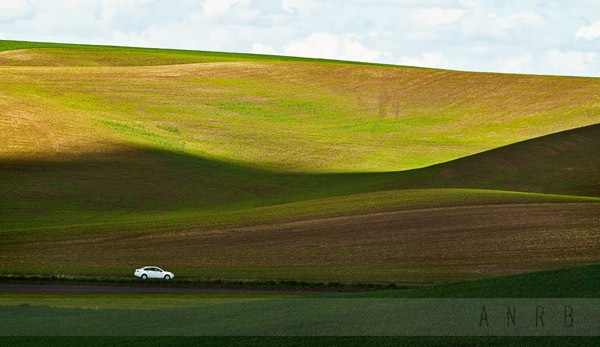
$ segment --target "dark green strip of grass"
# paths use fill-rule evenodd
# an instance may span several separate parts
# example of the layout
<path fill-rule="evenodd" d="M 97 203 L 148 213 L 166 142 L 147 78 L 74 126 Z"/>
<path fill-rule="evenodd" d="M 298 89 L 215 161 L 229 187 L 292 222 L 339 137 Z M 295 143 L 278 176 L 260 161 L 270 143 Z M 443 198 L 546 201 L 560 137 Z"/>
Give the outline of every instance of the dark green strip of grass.
<path fill-rule="evenodd" d="M 600 337 L 210 337 L 173 337 L 166 336 L 162 337 L 2 337 L 2 345 L 6 347 L 37 346 L 115 346 L 134 346 L 233 346 L 285 346 L 289 347 L 302 346 L 416 346 L 513 346 L 517 347 L 528 346 L 589 346 L 600 345 Z"/>
<path fill-rule="evenodd" d="M 356 294 L 357 296 L 372 297 L 434 298 L 600 298 L 600 264 L 592 265 L 506 276 L 466 282 L 398 291 L 384 291 Z"/>

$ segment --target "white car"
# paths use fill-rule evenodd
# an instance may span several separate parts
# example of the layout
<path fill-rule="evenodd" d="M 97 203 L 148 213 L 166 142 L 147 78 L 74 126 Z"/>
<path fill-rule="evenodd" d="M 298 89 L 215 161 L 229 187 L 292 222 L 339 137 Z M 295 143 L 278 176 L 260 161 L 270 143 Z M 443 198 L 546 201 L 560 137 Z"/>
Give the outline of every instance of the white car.
<path fill-rule="evenodd" d="M 136 269 L 133 275 L 142 279 L 153 278 L 159 278 L 167 280 L 174 278 L 174 274 L 155 266 L 147 266 L 140 268 Z"/>

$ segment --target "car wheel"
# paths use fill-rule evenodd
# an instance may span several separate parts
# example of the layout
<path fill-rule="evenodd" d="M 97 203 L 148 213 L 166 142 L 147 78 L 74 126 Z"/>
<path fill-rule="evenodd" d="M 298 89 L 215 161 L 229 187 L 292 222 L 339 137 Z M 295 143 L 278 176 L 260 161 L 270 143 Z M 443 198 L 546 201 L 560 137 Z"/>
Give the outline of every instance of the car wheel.
<path fill-rule="evenodd" d="M 147 279 L 147 275 L 145 274 L 144 273 L 141 277 L 141 279 L 145 279 L 143 280 Z"/>
<path fill-rule="evenodd" d="M 165 275 L 164 278 L 165 280 L 169 280 L 170 279 L 170 275 Z"/>

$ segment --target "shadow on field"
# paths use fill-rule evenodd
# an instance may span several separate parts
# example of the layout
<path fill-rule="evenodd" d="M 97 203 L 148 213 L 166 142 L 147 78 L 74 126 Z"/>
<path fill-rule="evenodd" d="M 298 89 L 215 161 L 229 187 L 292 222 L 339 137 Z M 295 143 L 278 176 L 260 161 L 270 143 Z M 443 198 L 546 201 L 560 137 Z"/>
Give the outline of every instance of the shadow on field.
<path fill-rule="evenodd" d="M 388 174 L 334 174 L 324 175 L 269 172 L 249 165 L 204 158 L 183 153 L 139 147 L 104 153 L 89 153 L 71 157 L 58 155 L 42 160 L 0 160 L 0 175 L 2 179 L 0 207 L 3 212 L 0 218 L 3 227 L 24 227 L 38 219 L 47 219 L 53 214 L 64 223 L 71 217 L 83 220 L 92 215 L 106 213 L 125 214 L 131 212 L 153 213 L 186 210 L 225 209 L 246 208 L 359 193 L 383 189 L 394 175 Z"/>
<path fill-rule="evenodd" d="M 600 123 L 528 140 L 455 160 L 420 169 L 398 173 L 398 188 L 472 188 L 557 194 L 600 197 L 600 180 L 598 174 L 600 170 Z"/>
<path fill-rule="evenodd" d="M 600 168 L 600 124 L 589 126 L 530 140 L 430 167 L 402 172 L 329 174 L 291 173 L 270 172 L 247 164 L 222 161 L 194 156 L 185 153 L 143 148 L 131 148 L 116 152 L 87 154 L 72 157 L 59 155 L 45 160 L 0 160 L 2 225 L 8 229 L 16 227 L 34 227 L 39 222 L 52 224 L 54 220 L 77 222 L 94 221 L 94 216 L 106 213 L 126 214 L 136 212 L 149 213 L 188 210 L 247 208 L 338 196 L 395 189 L 439 188 L 472 188 L 600 197 L 600 183 L 597 176 Z"/>

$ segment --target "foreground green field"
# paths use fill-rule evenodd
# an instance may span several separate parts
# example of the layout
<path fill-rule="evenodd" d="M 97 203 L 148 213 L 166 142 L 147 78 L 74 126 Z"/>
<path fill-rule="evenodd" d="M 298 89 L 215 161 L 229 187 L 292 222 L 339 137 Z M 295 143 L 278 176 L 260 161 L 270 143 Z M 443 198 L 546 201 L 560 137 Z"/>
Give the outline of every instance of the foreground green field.
<path fill-rule="evenodd" d="M 454 281 L 598 262 L 600 194 L 600 116 L 599 79 L 475 73 L 281 57 L 204 52 L 0 41 L 0 273 L 48 273 L 126 275 L 143 264 L 159 264 L 185 277 L 373 281 Z"/>
<path fill-rule="evenodd" d="M 0 293 L 0 334 L 5 345 L 50 344 L 130 345 L 187 345 L 195 343 L 206 345 L 374 345 L 445 346 L 449 344 L 465 346 L 499 345 L 540 345 L 545 346 L 590 345 L 598 342 L 597 331 L 580 330 L 582 325 L 590 323 L 581 319 L 588 313 L 597 316 L 597 312 L 586 312 L 591 307 L 597 310 L 600 291 L 599 266 L 595 265 L 408 290 L 378 291 L 359 294 L 328 295 L 319 297 L 245 294 L 218 295 L 214 294 L 44 294 Z M 516 309 L 516 328 L 497 327 L 494 333 L 478 326 L 482 305 L 486 305 L 493 325 L 495 304 L 502 309 L 503 320 L 507 304 Z M 545 326 L 527 330 L 528 308 L 545 307 Z M 573 322 L 569 330 L 564 327 L 563 305 L 571 305 Z M 414 308 L 429 308 L 439 304 L 433 316 L 424 316 Z M 553 319 L 553 306 L 560 307 L 560 319 Z M 559 336 L 572 334 L 574 328 L 586 336 Z M 242 335 L 234 338 L 220 335 Z M 421 336 L 410 336 L 419 331 Z M 443 336 L 445 330 L 452 336 Z M 422 325 L 414 326 L 416 320 Z M 408 317 L 413 320 L 403 322 Z"/>
<path fill-rule="evenodd" d="M 166 344 L 170 346 L 188 346 L 192 345 L 213 346 L 252 346 L 256 347 L 273 346 L 321 346 L 325 347 L 334 345 L 339 346 L 354 346 L 358 347 L 371 346 L 460 346 L 512 346 L 516 347 L 527 346 L 553 346 L 557 347 L 591 345 L 598 344 L 600 339 L 596 337 L 159 337 L 26 337 L 7 337 L 2 340 L 9 346 L 58 345 L 115 346 L 162 346 Z"/>

